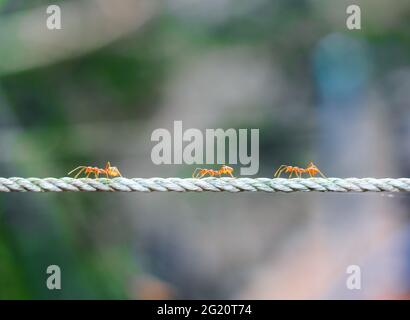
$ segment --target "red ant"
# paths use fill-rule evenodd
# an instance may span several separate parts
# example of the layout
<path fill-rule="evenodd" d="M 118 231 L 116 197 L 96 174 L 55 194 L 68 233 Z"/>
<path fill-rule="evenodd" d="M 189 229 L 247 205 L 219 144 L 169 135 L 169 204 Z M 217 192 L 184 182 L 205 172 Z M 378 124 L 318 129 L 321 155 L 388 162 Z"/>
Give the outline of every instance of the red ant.
<path fill-rule="evenodd" d="M 87 178 L 93 173 L 97 180 L 100 174 L 105 174 L 108 179 L 109 177 L 110 176 L 115 177 L 122 176 L 118 168 L 116 167 L 112 167 L 109 161 L 107 163 L 104 169 L 98 168 L 99 167 L 84 166 L 80 166 L 69 172 L 68 175 L 72 174 L 74 172 L 79 169 L 81 170 L 76 174 L 77 175 L 73 178 L 76 179 L 83 171 L 86 175 L 86 179 Z"/>
<path fill-rule="evenodd" d="M 276 172 L 275 171 L 274 177 L 280 177 L 280 176 L 283 172 L 288 173 L 290 173 L 289 178 L 291 178 L 293 174 L 294 172 L 296 176 L 297 177 L 302 178 L 302 173 L 307 173 L 311 176 L 309 177 L 313 177 L 318 174 L 320 174 L 323 178 L 327 178 L 326 177 L 317 167 L 317 166 L 312 163 L 314 162 L 310 162 L 307 167 L 306 169 L 297 167 L 295 166 L 281 165 Z"/>
<path fill-rule="evenodd" d="M 233 174 L 232 175 L 234 169 L 231 167 L 224 165 L 218 170 L 209 169 L 197 168 L 195 169 L 192 176 L 194 178 L 201 178 L 208 174 L 211 176 L 217 176 L 217 174 L 220 178 L 222 174 L 231 175 L 229 176 L 234 177 Z"/>

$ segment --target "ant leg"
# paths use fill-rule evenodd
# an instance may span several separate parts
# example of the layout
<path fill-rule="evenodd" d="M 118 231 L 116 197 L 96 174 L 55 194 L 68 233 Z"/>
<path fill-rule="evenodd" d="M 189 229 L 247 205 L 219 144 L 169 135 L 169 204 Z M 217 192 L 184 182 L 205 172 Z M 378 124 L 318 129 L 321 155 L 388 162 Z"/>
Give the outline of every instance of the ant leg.
<path fill-rule="evenodd" d="M 199 170 L 197 175 L 196 177 L 200 179 L 201 178 L 203 177 L 207 174 L 207 170 L 206 169 L 203 169 Z"/>
<path fill-rule="evenodd" d="M 198 173 L 196 176 L 195 173 L 201 168 L 196 168 L 193 173 L 192 176 L 192 178 L 197 178 L 198 177 Z"/>
<path fill-rule="evenodd" d="M 206 175 L 206 172 L 201 172 L 201 170 L 195 178 L 200 179 Z"/>
<path fill-rule="evenodd" d="M 84 167 L 75 175 L 74 179 L 75 179 L 79 178 L 77 177 L 81 175 L 80 174 L 84 172 L 85 169 L 86 171 L 86 167 Z"/>
<path fill-rule="evenodd" d="M 287 165 L 281 165 L 276 171 L 274 175 L 275 178 L 277 176 L 281 170 L 282 169 L 287 167 Z"/>
<path fill-rule="evenodd" d="M 76 171 L 76 170 L 87 167 L 85 166 L 79 166 L 77 167 L 68 173 L 67 175 L 69 175 Z"/>
<path fill-rule="evenodd" d="M 276 172 L 278 173 L 275 173 L 274 177 L 275 177 L 279 178 L 282 173 L 288 168 L 286 166 L 281 169 Z"/>
<path fill-rule="evenodd" d="M 203 169 L 199 169 L 201 170 L 198 170 L 196 176 L 195 174 L 195 178 L 199 179 L 203 177 L 206 173 L 207 172 Z"/>
<path fill-rule="evenodd" d="M 318 168 L 318 171 L 323 178 L 327 179 L 327 178 Z"/>
<path fill-rule="evenodd" d="M 120 177 L 122 177 L 122 175 L 118 169 L 117 167 L 117 171 Z"/>
<path fill-rule="evenodd" d="M 284 171 L 287 169 L 287 166 L 281 166 L 275 173 L 274 177 L 279 178 L 280 176 L 283 172 Z"/>
<path fill-rule="evenodd" d="M 206 177 L 207 171 L 206 169 L 202 169 L 204 170 L 200 170 L 197 176 L 199 179 L 203 178 L 205 175 Z"/>

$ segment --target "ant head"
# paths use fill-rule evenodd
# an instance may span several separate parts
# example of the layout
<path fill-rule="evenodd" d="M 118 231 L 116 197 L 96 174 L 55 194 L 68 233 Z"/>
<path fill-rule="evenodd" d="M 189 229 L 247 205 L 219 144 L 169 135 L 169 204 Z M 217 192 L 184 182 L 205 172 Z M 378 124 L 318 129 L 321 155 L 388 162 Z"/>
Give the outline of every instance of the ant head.
<path fill-rule="evenodd" d="M 120 176 L 120 173 L 117 167 L 111 167 L 109 168 L 110 170 L 110 175 L 115 177 Z"/>
<path fill-rule="evenodd" d="M 224 165 L 223 164 L 222 169 L 229 171 L 233 171 L 233 168 L 229 166 Z"/>

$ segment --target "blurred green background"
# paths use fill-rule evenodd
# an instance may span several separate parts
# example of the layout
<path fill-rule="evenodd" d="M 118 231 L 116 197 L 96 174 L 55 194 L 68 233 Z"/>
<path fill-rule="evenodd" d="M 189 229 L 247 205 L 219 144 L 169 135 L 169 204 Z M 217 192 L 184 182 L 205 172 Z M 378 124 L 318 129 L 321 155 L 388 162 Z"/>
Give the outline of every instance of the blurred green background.
<path fill-rule="evenodd" d="M 405 0 L 326 1 L 322 0 L 219 0 L 197 1 L 187 0 L 141 1 L 133 0 L 47 1 L 0 0 L 0 177 L 61 177 L 78 165 L 104 166 L 110 160 L 126 177 L 189 177 L 195 165 L 154 165 L 151 160 L 151 132 L 158 128 L 173 129 L 173 121 L 182 120 L 184 128 L 260 128 L 260 176 L 270 177 L 280 164 L 304 165 L 312 159 L 327 176 L 350 177 L 404 177 L 410 174 L 410 3 Z M 0 299 L 104 299 L 245 298 L 252 299 L 327 298 L 408 298 L 410 290 L 409 196 L 305 194 L 85 194 L 28 194 L 0 194 Z M 362 271 L 362 290 L 352 291 L 346 288 L 346 267 L 359 264 Z M 46 267 L 53 264 L 60 265 L 62 272 L 62 289 L 50 291 L 46 286 Z M 62 30 L 48 30 L 46 9 L 48 4 L 60 4 L 62 12 Z M 346 29 L 346 6 L 357 3 L 361 9 L 361 30 Z"/>

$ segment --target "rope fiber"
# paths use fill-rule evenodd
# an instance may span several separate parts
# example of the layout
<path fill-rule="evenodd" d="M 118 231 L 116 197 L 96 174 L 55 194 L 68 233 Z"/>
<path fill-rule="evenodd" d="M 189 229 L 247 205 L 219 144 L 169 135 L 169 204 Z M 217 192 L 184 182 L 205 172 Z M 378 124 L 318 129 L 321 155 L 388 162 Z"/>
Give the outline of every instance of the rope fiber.
<path fill-rule="evenodd" d="M 169 191 L 180 192 L 246 192 L 265 192 L 269 193 L 280 192 L 310 192 L 314 191 L 321 192 L 410 192 L 410 178 L 400 178 L 396 179 L 388 178 L 379 179 L 373 178 L 349 178 L 345 179 L 337 178 L 310 178 L 306 179 L 300 178 L 289 179 L 279 178 L 272 179 L 268 178 L 216 178 L 212 177 L 200 179 L 188 178 L 118 178 L 108 179 L 104 178 L 94 179 L 87 178 L 75 179 L 69 177 L 57 178 L 25 178 L 14 177 L 10 178 L 0 178 L 0 192 L 97 192 L 165 192 Z"/>

